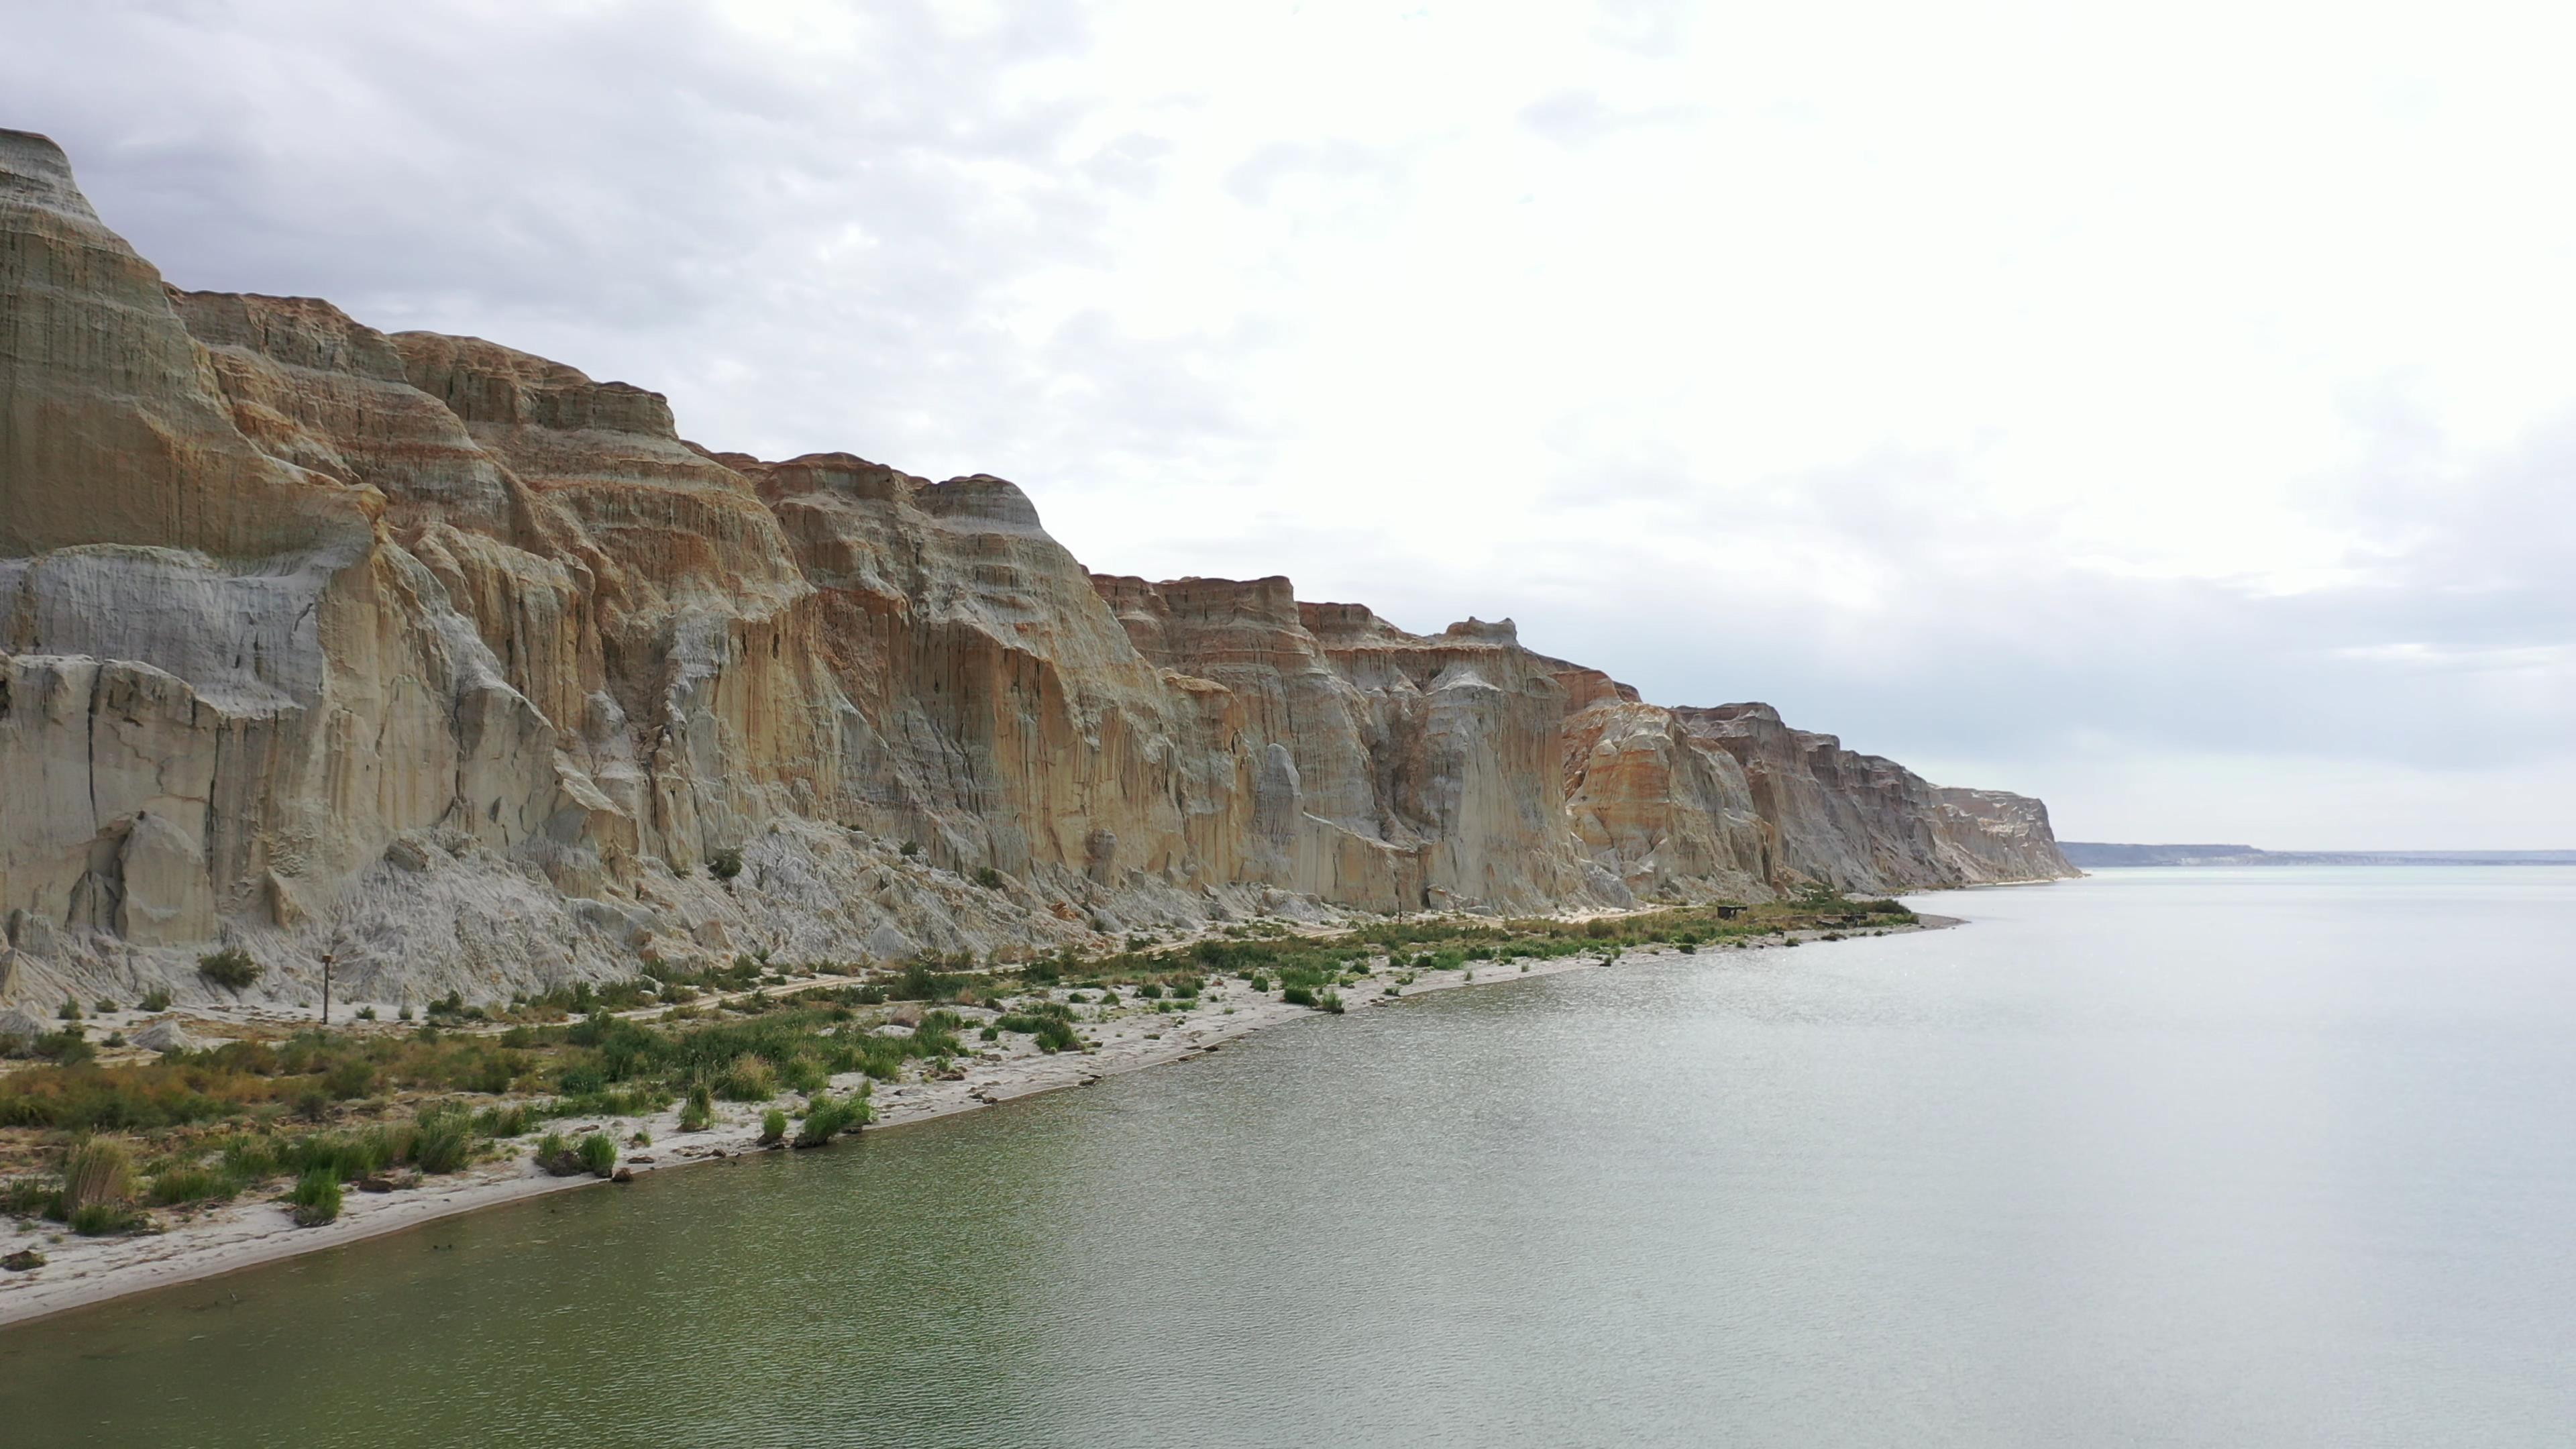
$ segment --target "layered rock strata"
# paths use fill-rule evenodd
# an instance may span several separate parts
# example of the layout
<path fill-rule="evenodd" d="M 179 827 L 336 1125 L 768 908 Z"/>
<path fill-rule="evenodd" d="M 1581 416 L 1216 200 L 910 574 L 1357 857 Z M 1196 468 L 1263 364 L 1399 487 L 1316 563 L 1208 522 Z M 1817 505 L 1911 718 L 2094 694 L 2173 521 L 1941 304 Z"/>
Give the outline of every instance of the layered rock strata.
<path fill-rule="evenodd" d="M 99 220 L 50 141 L 0 131 L 0 982 L 0 1001 L 168 986 L 201 995 L 197 956 L 236 943 L 271 968 L 252 998 L 302 999 L 327 952 L 357 1000 L 484 997 L 745 951 L 841 960 L 1098 943 L 1134 927 L 1258 911 L 1536 910 L 1769 894 L 1813 881 L 1869 891 L 2070 874 L 2036 800 L 1942 788 L 1747 705 L 1665 710 L 1595 672 L 1523 650 L 1509 621 L 1413 636 L 1356 605 L 1300 603 L 1287 582 L 1094 577 L 1049 537 L 1018 487 L 984 475 L 935 483 L 842 453 L 768 462 L 683 441 L 662 396 L 473 338 L 373 331 L 320 300 L 177 292 Z"/>

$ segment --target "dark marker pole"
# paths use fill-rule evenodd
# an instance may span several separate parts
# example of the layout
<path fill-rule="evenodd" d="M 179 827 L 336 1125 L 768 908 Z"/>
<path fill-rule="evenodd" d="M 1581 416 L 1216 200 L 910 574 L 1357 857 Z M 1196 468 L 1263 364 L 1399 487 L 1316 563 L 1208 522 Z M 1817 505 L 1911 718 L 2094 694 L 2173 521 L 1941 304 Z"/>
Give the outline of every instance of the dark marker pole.
<path fill-rule="evenodd" d="M 321 1009 L 322 1024 L 327 1027 L 329 1018 L 332 977 L 332 968 L 335 958 L 334 954 L 326 952 L 320 958 L 323 970 L 323 987 Z"/>

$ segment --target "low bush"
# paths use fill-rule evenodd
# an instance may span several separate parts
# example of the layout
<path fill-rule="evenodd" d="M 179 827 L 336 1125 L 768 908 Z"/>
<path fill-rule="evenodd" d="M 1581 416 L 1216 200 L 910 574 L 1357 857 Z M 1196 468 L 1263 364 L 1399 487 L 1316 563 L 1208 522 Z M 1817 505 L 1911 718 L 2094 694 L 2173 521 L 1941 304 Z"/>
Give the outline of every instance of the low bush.
<path fill-rule="evenodd" d="M 593 1133 L 583 1138 L 577 1150 L 583 1166 L 595 1176 L 607 1177 L 614 1171 L 618 1152 L 615 1142 L 605 1134 Z"/>
<path fill-rule="evenodd" d="M 900 974 L 887 988 L 891 999 L 930 1002 L 954 1000 L 962 980 L 956 975 L 940 971 L 927 961 L 917 959 L 907 963 Z"/>
<path fill-rule="evenodd" d="M 720 880 L 729 882 L 739 876 L 743 868 L 743 861 L 739 850 L 734 848 L 722 848 L 711 853 L 706 866 L 710 875 Z"/>
<path fill-rule="evenodd" d="M 474 1117 L 475 1130 L 483 1137 L 497 1139 L 521 1136 L 532 1129 L 536 1120 L 530 1108 L 521 1104 L 510 1104 L 485 1108 Z"/>
<path fill-rule="evenodd" d="M 148 1201 L 157 1206 L 171 1206 L 210 1201 L 228 1201 L 239 1194 L 246 1185 L 241 1177 L 219 1165 L 189 1163 L 165 1168 L 152 1177 L 147 1195 Z"/>
<path fill-rule="evenodd" d="M 562 1132 L 550 1131 L 540 1139 L 531 1159 L 549 1175 L 560 1177 L 577 1175 L 587 1170 L 581 1155 Z"/>
<path fill-rule="evenodd" d="M 248 1183 L 258 1183 L 274 1177 L 285 1170 L 286 1163 L 275 1139 L 264 1136 L 246 1136 L 232 1139 L 224 1145 L 221 1155 L 222 1169 Z"/>
<path fill-rule="evenodd" d="M 229 947 L 199 958 L 200 975 L 213 984 L 235 991 L 246 989 L 257 981 L 263 970 L 241 947 Z"/>
<path fill-rule="evenodd" d="M 74 1233 L 84 1236 L 102 1236 L 128 1231 L 145 1224 L 144 1216 L 130 1204 L 93 1204 L 71 1210 L 64 1219 Z"/>
<path fill-rule="evenodd" d="M 417 1119 L 410 1155 L 413 1163 L 423 1174 L 440 1175 L 460 1171 L 471 1162 L 476 1138 L 474 1113 L 462 1106 L 447 1105 L 423 1110 Z"/>
<path fill-rule="evenodd" d="M 348 1056 L 334 1063 L 324 1075 L 323 1088 L 336 1100 L 347 1100 L 369 1096 L 376 1088 L 378 1076 L 377 1065 L 362 1056 Z"/>
<path fill-rule="evenodd" d="M 780 1076 L 781 1081 L 791 1090 L 811 1094 L 820 1090 L 827 1084 L 829 1075 L 823 1065 L 810 1056 L 800 1054 L 790 1058 Z"/>
<path fill-rule="evenodd" d="M 323 1225 L 335 1220 L 342 1210 L 343 1194 L 340 1178 L 327 1168 L 315 1167 L 303 1171 L 289 1196 L 293 1220 L 299 1226 L 309 1227 Z"/>
<path fill-rule="evenodd" d="M 61 1209 L 78 1230 L 86 1232 L 75 1215 L 88 1208 L 124 1208 L 134 1195 L 134 1170 L 131 1157 L 122 1144 L 104 1138 L 84 1138 L 67 1147 L 61 1166 Z"/>
<path fill-rule="evenodd" d="M 995 868 L 989 865 L 978 868 L 973 878 L 977 885 L 988 890 L 1000 890 L 1005 883 L 1005 877 Z"/>
<path fill-rule="evenodd" d="M 61 1213 L 61 1190 L 58 1182 L 50 1178 L 36 1175 L 23 1175 L 0 1181 L 0 1215 L 60 1217 Z"/>
<path fill-rule="evenodd" d="M 773 1107 L 764 1113 L 759 1141 L 763 1146 L 784 1140 L 788 1123 L 787 1114 L 781 1109 Z"/>
<path fill-rule="evenodd" d="M 306 1137 L 281 1139 L 276 1142 L 277 1157 L 283 1169 L 301 1174 L 328 1172 L 337 1181 L 352 1181 L 377 1173 L 409 1156 L 418 1129 L 408 1122 L 352 1131 L 318 1133 Z"/>
<path fill-rule="evenodd" d="M 872 1111 L 864 1101 L 817 1097 L 810 1106 L 792 1145 L 801 1149 L 823 1146 L 841 1132 L 856 1130 L 871 1118 Z"/>
<path fill-rule="evenodd" d="M 908 1044 L 910 1054 L 926 1057 L 954 1056 L 964 1054 L 964 1046 L 955 1033 L 964 1025 L 963 1019 L 950 1012 L 934 1011 L 925 1013 Z"/>
<path fill-rule="evenodd" d="M 691 1087 L 679 1117 L 679 1131 L 692 1133 L 710 1130 L 714 1119 L 712 1094 L 707 1086 L 702 1083 Z"/>
<path fill-rule="evenodd" d="M 777 1095 L 778 1088 L 775 1070 L 764 1057 L 749 1056 L 741 1059 L 726 1073 L 717 1086 L 716 1093 L 728 1100 L 746 1102 L 763 1102 Z"/>
<path fill-rule="evenodd" d="M 173 995 L 167 988 L 156 986 L 145 992 L 138 1002 L 139 1009 L 148 1013 L 155 1013 L 168 1010 L 173 1002 Z"/>

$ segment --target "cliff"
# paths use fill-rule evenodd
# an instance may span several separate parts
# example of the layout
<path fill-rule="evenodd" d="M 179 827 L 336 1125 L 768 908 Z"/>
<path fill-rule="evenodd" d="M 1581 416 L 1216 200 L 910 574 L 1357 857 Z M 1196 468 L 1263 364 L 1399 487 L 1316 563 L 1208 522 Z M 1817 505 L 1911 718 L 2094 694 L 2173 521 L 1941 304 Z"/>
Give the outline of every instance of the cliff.
<path fill-rule="evenodd" d="M 1048 536 L 1021 489 L 991 476 L 932 482 L 842 453 L 768 462 L 683 441 L 663 397 L 474 338 L 376 332 L 318 300 L 177 292 L 100 221 L 51 141 L 0 131 L 0 1001 L 206 988 L 192 967 L 216 943 L 242 944 L 272 969 L 253 997 L 304 998 L 326 952 L 356 998 L 486 997 L 752 949 L 792 959 L 890 959 L 926 950 L 1014 953 L 1248 911 L 1532 910 L 1772 893 L 1812 881 L 1869 891 L 2070 874 L 2036 800 L 1940 787 L 1748 705 L 1668 711 L 1597 673 L 1523 650 L 1508 621 L 1413 636 L 1356 605 L 1300 603 L 1287 582 L 1095 578 Z"/>

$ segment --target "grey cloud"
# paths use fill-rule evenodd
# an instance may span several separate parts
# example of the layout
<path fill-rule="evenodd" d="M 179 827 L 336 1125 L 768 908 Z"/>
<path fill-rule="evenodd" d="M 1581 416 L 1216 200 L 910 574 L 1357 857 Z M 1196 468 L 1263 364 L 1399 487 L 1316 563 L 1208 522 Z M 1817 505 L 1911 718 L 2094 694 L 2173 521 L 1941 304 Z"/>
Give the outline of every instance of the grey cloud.
<path fill-rule="evenodd" d="M 56 136 L 106 219 L 182 286 L 326 296 L 371 325 L 471 332 L 669 393 L 684 430 L 705 443 L 772 453 L 847 447 L 925 472 L 1037 465 L 1076 484 L 1113 477 L 1134 436 L 1125 411 L 1153 398 L 1189 399 L 1155 416 L 1177 449 L 1242 429 L 1205 380 L 1207 338 L 1142 339 L 1096 330 L 1083 340 L 1087 367 L 1118 385 L 1073 409 L 1049 360 L 1021 344 L 1004 320 L 1022 279 L 1110 258 L 1104 215 L 1112 197 L 1154 188 L 1167 143 L 1133 131 L 1089 152 L 1069 149 L 1090 102 L 1012 98 L 1020 66 L 1079 61 L 1091 45 L 1085 5 L 1016 6 L 999 28 L 959 37 L 923 2 L 853 6 L 870 40 L 854 55 L 824 59 L 747 37 L 708 3 L 652 3 L 457 12 L 426 7 L 168 4 L 63 8 L 14 17 L 0 69 L 7 123 Z M 1043 461 L 1002 440 L 1044 438 Z"/>
<path fill-rule="evenodd" d="M 1774 489 L 1668 495 L 1639 507 L 1660 531 L 1710 540 L 1707 578 L 1623 582 L 1612 612 L 1597 578 L 1520 572 L 1504 585 L 1548 596 L 1545 607 L 1503 601 L 1559 629 L 1562 651 L 1610 669 L 1663 700 L 1769 697 L 1794 716 L 1892 754 L 1999 756 L 2059 749 L 2078 736 L 2124 740 L 2137 748 L 2378 761 L 2431 772 L 2536 765 L 2576 754 L 2576 592 L 2563 584 L 2567 522 L 2550 501 L 2576 454 L 2576 430 L 2558 430 L 2485 465 L 2437 498 L 2410 493 L 2402 509 L 2356 515 L 2356 532 L 2388 541 L 2377 565 L 2356 581 L 2278 597 L 2222 581 L 2125 577 L 2032 553 L 2004 521 L 1977 514 L 1952 462 L 1936 456 L 1885 455 Z M 1771 549 L 1825 541 L 1886 583 L 1888 608 L 1840 611 L 1807 591 L 1770 596 L 1726 568 L 1737 548 Z"/>
<path fill-rule="evenodd" d="M 1547 140 L 1570 147 L 1586 146 L 1625 132 L 1687 122 L 1704 114 L 1697 108 L 1669 106 L 1626 108 L 1614 106 L 1595 91 L 1571 87 L 1551 93 L 1521 109 L 1517 118 L 1523 128 Z"/>
<path fill-rule="evenodd" d="M 1309 177 L 1374 186 L 1400 181 L 1409 169 L 1404 157 L 1351 140 L 1338 139 L 1313 142 L 1277 142 L 1263 145 L 1229 171 L 1224 183 L 1228 192 L 1249 206 L 1269 206 L 1282 186 L 1294 178 Z"/>
<path fill-rule="evenodd" d="M 1602 0 L 1596 7 L 1593 35 L 1601 43 L 1651 58 L 1664 58 L 1679 52 L 1686 42 L 1692 7 L 1688 0 Z"/>
<path fill-rule="evenodd" d="M 1603 667 L 1669 703 L 1768 697 L 1796 720 L 1893 756 L 2007 762 L 2108 740 L 2111 751 L 2341 757 L 2454 774 L 2568 760 L 2576 744 L 2576 595 L 2565 575 L 2576 550 L 2576 416 L 2499 456 L 2468 458 L 2389 392 L 2353 400 L 2370 448 L 2354 475 L 2319 480 L 2312 507 L 2361 541 L 2358 579 L 2284 598 L 2217 583 L 2115 577 L 2045 553 L 2046 520 L 1985 514 L 1953 458 L 1888 452 L 1792 478 L 1718 484 L 1652 438 L 1653 417 L 1569 421 L 1546 436 L 1565 463 L 1549 509 L 1616 510 L 1643 537 L 1704 539 L 1699 570 L 1661 576 L 1619 550 L 1478 558 L 1365 518 L 1318 517 L 1268 465 L 1292 425 L 1261 416 L 1248 360 L 1292 337 L 1293 315 L 1218 316 L 1173 336 L 1138 337 L 1084 306 L 1038 336 L 1013 306 L 1024 284 L 1109 258 L 1115 205 L 1163 186 L 1171 142 L 1146 128 L 1095 128 L 1103 111 L 1082 98 L 1023 99 L 1022 66 L 1077 70 L 1092 41 L 1085 5 L 1013 6 L 1000 29 L 953 36 L 925 3 L 867 4 L 868 49 L 830 62 L 748 40 L 707 4 L 484 8 L 248 4 L 20 6 L 0 54 L 0 121 L 61 139 L 106 219 L 185 286 L 326 295 L 372 325 L 474 332 L 669 393 L 688 436 L 772 455 L 846 447 L 925 474 L 987 470 L 1019 478 L 1086 563 L 1127 572 L 1293 574 L 1305 595 L 1363 601 L 1412 628 L 1511 614 L 1532 646 Z M 1264 145 L 1224 181 L 1244 205 L 1369 207 L 1401 193 L 1416 158 L 1353 140 Z M 1540 98 L 1519 119 L 1532 134 L 1575 147 L 1674 116 L 1571 89 Z M 1745 561 L 1810 546 L 1855 561 L 1889 589 L 1888 608 L 1846 610 L 1813 580 L 1771 591 Z M 1690 38 L 1684 6 L 1617 0 L 1599 9 L 1604 38 L 1643 55 L 1671 54 Z M 1139 507 L 1204 521 L 1133 530 Z"/>

